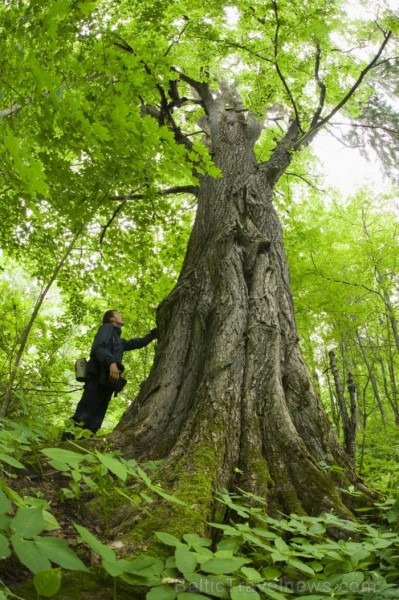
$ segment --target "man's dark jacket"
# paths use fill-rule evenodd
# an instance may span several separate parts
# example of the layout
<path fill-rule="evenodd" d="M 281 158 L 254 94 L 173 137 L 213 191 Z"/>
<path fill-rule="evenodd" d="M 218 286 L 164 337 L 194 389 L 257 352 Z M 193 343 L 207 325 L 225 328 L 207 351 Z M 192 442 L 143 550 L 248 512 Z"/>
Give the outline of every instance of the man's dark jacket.
<path fill-rule="evenodd" d="M 139 349 L 146 346 L 157 337 L 157 328 L 153 329 L 145 336 L 141 338 L 134 338 L 127 340 L 121 337 L 121 328 L 120 328 L 111 323 L 107 323 L 100 326 L 92 344 L 88 366 L 89 375 L 98 376 L 105 367 L 108 371 L 111 363 L 117 363 L 119 369 L 123 372 L 123 365 L 122 363 L 124 351 Z"/>

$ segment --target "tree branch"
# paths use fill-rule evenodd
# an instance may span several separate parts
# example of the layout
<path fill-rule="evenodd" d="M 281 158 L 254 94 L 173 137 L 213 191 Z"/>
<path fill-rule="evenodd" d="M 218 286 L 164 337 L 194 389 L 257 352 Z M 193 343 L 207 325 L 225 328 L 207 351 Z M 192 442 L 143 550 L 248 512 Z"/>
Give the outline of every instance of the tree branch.
<path fill-rule="evenodd" d="M 102 227 L 102 231 L 99 242 L 101 247 L 107 231 L 128 201 L 133 199 L 138 200 L 148 198 L 148 195 L 144 194 L 137 194 L 136 192 L 145 187 L 148 187 L 146 183 L 133 190 L 126 196 L 110 196 L 109 199 L 111 200 L 120 202 L 119 206 L 114 211 L 106 224 Z M 158 190 L 158 195 L 167 195 L 185 193 L 196 195 L 199 188 L 192 185 L 185 186 L 177 186 L 163 190 Z M 156 214 L 154 208 L 154 213 Z"/>
<path fill-rule="evenodd" d="M 317 274 L 324 279 L 331 282 L 336 283 L 343 284 L 348 286 L 357 287 L 364 289 L 368 292 L 376 295 L 382 299 L 382 296 L 380 292 L 368 287 L 363 284 L 354 283 L 346 280 L 336 279 L 329 277 L 321 272 L 316 265 L 313 255 L 313 251 L 310 251 L 311 260 Z"/>
<path fill-rule="evenodd" d="M 144 187 L 147 187 L 147 184 L 143 184 L 135 189 L 131 191 L 126 197 L 121 199 L 120 205 L 116 208 L 111 216 L 105 226 L 102 227 L 102 231 L 99 242 L 101 247 L 106 233 L 108 229 L 112 224 L 115 219 L 124 206 L 133 195 L 134 193 L 138 191 Z"/>
<path fill-rule="evenodd" d="M 177 36 L 169 46 L 165 52 L 163 56 L 166 57 L 169 53 L 173 46 L 179 43 L 181 38 L 183 35 L 189 24 L 189 22 L 187 22 Z"/>
<path fill-rule="evenodd" d="M 191 185 L 185 186 L 177 186 L 163 190 L 158 190 L 157 194 L 162 196 L 164 195 L 168 195 L 184 193 L 191 194 L 196 196 L 198 192 L 199 188 L 195 186 Z M 142 199 L 146 197 L 144 194 L 134 194 L 138 190 L 134 190 L 127 195 L 129 196 L 110 196 L 108 199 L 118 201 L 127 201 L 131 199 Z M 136 189 L 141 189 L 144 185 L 139 188 Z"/>
<path fill-rule="evenodd" d="M 296 121 L 299 131 L 303 131 L 300 124 L 300 120 L 299 113 L 295 100 L 291 91 L 284 77 L 280 68 L 277 60 L 278 54 L 279 32 L 280 24 L 277 4 L 276 0 L 272 0 L 272 3 L 275 16 L 276 23 L 276 27 L 274 39 L 274 65 L 276 69 L 278 75 L 287 93 L 292 105 L 294 112 Z"/>
<path fill-rule="evenodd" d="M 285 175 L 293 177 L 296 177 L 302 180 L 313 189 L 314 189 L 322 193 L 326 190 L 321 189 L 316 186 L 309 180 L 302 175 L 291 171 L 285 171 Z"/>
<path fill-rule="evenodd" d="M 330 125 L 335 126 L 339 126 L 356 127 L 377 130 L 381 130 L 387 133 L 390 133 L 395 135 L 399 135 L 399 130 L 397 130 L 385 127 L 382 125 L 376 125 L 364 124 L 356 122 L 352 123 L 336 122 L 330 122 Z"/>
<path fill-rule="evenodd" d="M 319 74 L 321 54 L 321 49 L 318 43 L 316 49 L 315 72 L 315 79 L 320 91 L 318 107 L 317 108 L 311 122 L 310 128 L 313 128 L 317 123 L 319 119 L 324 106 L 326 95 L 326 85 L 321 80 Z"/>
<path fill-rule="evenodd" d="M 143 110 L 155 117 L 158 121 L 160 125 L 166 124 L 170 127 L 174 134 L 176 142 L 183 145 L 190 150 L 192 146 L 191 142 L 185 136 L 177 125 L 173 118 L 171 108 L 174 106 L 169 104 L 166 93 L 162 85 L 157 81 L 155 76 L 150 68 L 142 58 L 140 62 L 143 66 L 147 74 L 151 75 L 156 81 L 155 86 L 159 93 L 161 98 L 160 109 L 158 110 L 153 107 L 148 106 L 143 102 Z M 137 54 L 133 47 L 122 39 L 119 41 L 115 41 L 114 44 L 121 49 L 137 56 Z"/>
<path fill-rule="evenodd" d="M 178 74 L 180 79 L 189 85 L 197 92 L 201 99 L 203 103 L 206 112 L 208 115 L 214 103 L 214 100 L 210 91 L 207 83 L 198 81 L 188 76 L 175 68 L 171 69 Z"/>
<path fill-rule="evenodd" d="M 259 164 L 259 168 L 265 171 L 271 185 L 273 185 L 290 164 L 292 159 L 292 149 L 298 136 L 299 128 L 296 121 L 292 121 L 286 133 L 278 143 L 271 157 L 268 161 Z"/>
<path fill-rule="evenodd" d="M 391 30 L 390 32 L 384 34 L 384 39 L 378 51 L 370 62 L 360 73 L 356 81 L 342 99 L 325 117 L 321 119 L 299 138 L 295 144 L 294 149 L 297 149 L 301 146 L 310 143 L 311 139 L 315 136 L 318 130 L 331 120 L 332 117 L 352 98 L 362 82 L 364 78 L 371 69 L 375 67 L 392 34 Z"/>

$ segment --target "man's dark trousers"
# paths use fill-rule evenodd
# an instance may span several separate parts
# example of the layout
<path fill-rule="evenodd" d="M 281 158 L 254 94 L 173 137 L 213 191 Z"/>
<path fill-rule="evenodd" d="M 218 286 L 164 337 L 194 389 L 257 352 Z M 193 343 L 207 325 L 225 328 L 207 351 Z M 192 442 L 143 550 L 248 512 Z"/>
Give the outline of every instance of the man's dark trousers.
<path fill-rule="evenodd" d="M 103 421 L 110 401 L 114 391 L 107 386 L 100 385 L 98 377 L 90 377 L 85 383 L 82 397 L 77 406 L 74 414 L 71 419 L 79 424 L 83 423 L 83 427 L 90 430 L 95 434 L 101 426 Z"/>

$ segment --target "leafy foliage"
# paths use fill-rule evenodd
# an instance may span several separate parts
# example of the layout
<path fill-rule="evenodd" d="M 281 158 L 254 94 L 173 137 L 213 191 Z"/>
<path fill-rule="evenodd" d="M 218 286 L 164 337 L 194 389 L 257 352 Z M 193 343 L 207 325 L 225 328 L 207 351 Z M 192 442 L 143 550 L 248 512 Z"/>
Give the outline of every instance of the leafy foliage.
<path fill-rule="evenodd" d="M 381 507 L 387 514 L 391 527 L 375 526 L 342 520 L 331 514 L 316 518 L 292 515 L 288 518 L 274 519 L 264 515 L 259 498 L 250 497 L 252 506 L 248 505 L 243 497 L 231 497 L 222 493 L 220 501 L 227 504 L 232 514 L 236 513 L 243 522 L 227 524 L 213 523 L 212 527 L 222 533 L 215 547 L 211 539 L 188 533 L 180 540 L 166 532 L 156 532 L 157 539 L 174 551 L 165 562 L 149 555 L 132 560 L 118 559 L 112 550 L 100 542 L 85 528 L 75 525 L 81 537 L 102 559 L 102 565 L 112 577 L 119 577 L 132 585 L 143 585 L 150 588 L 146 596 L 147 600 L 194 600 L 198 597 L 238 600 L 269 598 L 280 600 L 287 598 L 306 598 L 314 600 L 333 596 L 354 600 L 362 598 L 397 598 L 398 573 L 395 558 L 399 544 L 397 504 Z M 341 531 L 341 539 L 335 540 L 328 536 L 330 531 Z M 396 531 L 391 528 L 396 525 Z"/>

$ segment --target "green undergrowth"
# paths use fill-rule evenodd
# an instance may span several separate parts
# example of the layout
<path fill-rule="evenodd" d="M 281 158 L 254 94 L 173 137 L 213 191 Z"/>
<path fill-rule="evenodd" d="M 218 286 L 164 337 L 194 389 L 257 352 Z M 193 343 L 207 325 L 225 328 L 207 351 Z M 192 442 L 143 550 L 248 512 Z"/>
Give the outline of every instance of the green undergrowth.
<path fill-rule="evenodd" d="M 0 456 L 3 472 L 0 488 L 0 568 L 12 559 L 31 573 L 31 591 L 18 595 L 17 588 L 0 587 L 0 600 L 19 597 L 23 600 L 64 597 L 72 582 L 75 587 L 90 581 L 92 598 L 96 597 L 96 582 L 110 581 L 109 598 L 142 598 L 148 600 L 199 600 L 220 598 L 230 600 L 296 599 L 319 600 L 333 597 L 348 600 L 385 600 L 399 598 L 399 499 L 391 486 L 384 500 L 374 506 L 378 523 L 365 522 L 363 515 L 369 514 L 370 507 L 360 510 L 357 522 L 346 520 L 329 512 L 316 518 L 294 513 L 274 518 L 266 514 L 266 505 L 262 498 L 241 490 L 235 495 L 221 490 L 215 500 L 220 508 L 214 512 L 221 521 L 208 523 L 208 533 L 199 535 L 194 529 L 183 529 L 182 518 L 176 523 L 165 522 L 165 529 L 152 532 L 162 551 L 154 554 L 154 549 L 133 556 L 124 537 L 111 540 L 106 526 L 101 537 L 86 523 L 74 521 L 74 538 L 65 539 L 62 527 L 53 514 L 51 504 L 42 497 L 18 493 L 13 485 L 17 472 L 23 469 L 24 453 L 41 440 L 29 438 L 29 432 L 13 427 L 18 436 L 0 435 Z M 115 453 L 84 448 L 79 442 L 69 442 L 68 447 L 54 448 L 37 445 L 34 451 L 42 456 L 42 465 L 59 473 L 65 483 L 59 487 L 58 495 L 60 503 L 81 502 L 92 496 L 98 497 L 98 520 L 106 523 L 107 516 L 100 513 L 118 498 L 151 518 L 160 502 L 171 506 L 170 515 L 185 515 L 190 499 L 188 489 L 181 497 L 173 495 L 158 483 L 163 465 L 155 463 L 138 464 Z M 75 600 L 85 595 L 76 589 Z"/>

